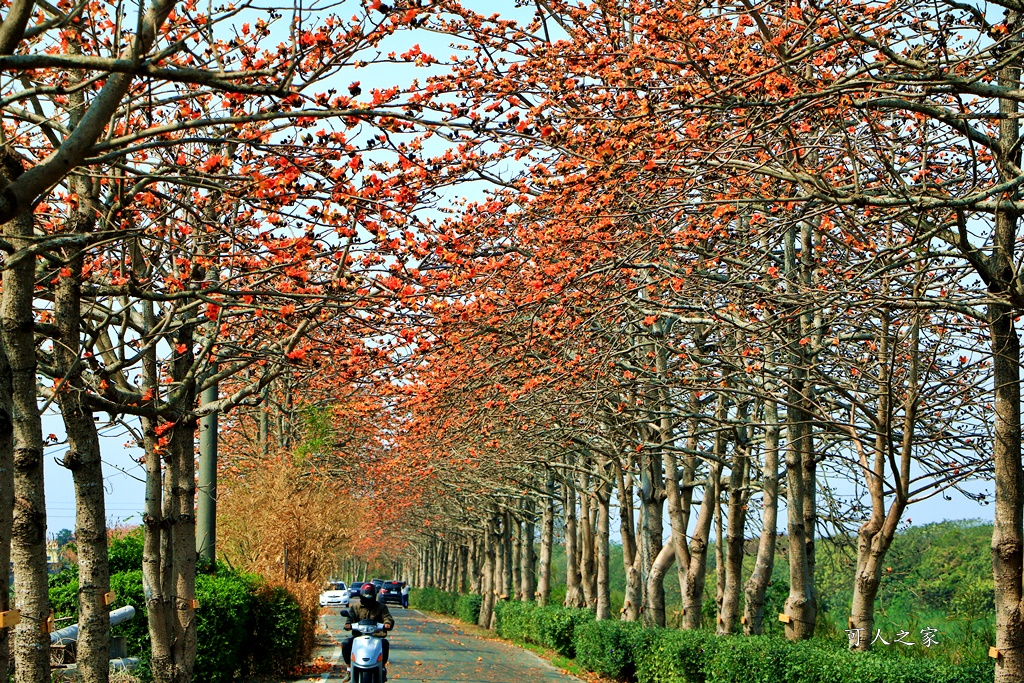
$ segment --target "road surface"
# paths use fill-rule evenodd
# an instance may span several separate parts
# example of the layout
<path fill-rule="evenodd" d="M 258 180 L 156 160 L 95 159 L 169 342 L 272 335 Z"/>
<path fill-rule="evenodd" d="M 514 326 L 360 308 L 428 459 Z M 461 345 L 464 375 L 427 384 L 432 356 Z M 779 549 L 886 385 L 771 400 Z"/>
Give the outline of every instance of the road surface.
<path fill-rule="evenodd" d="M 396 627 L 389 637 L 390 643 L 389 683 L 441 681 L 456 683 L 580 683 L 579 679 L 562 673 L 531 652 L 497 641 L 476 637 L 448 624 L 433 620 L 418 611 L 392 607 L 392 613 L 396 621 Z M 345 619 L 337 608 L 326 608 L 321 618 L 327 632 L 316 652 L 333 666 L 320 677 L 326 681 L 344 680 L 345 673 L 340 644 L 346 633 L 343 629 Z"/>

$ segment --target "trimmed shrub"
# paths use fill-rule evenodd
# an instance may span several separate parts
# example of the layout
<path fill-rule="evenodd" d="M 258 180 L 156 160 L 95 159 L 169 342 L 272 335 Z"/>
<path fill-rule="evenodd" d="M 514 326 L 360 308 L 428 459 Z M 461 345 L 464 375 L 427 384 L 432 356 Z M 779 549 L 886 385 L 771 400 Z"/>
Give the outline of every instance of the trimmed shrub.
<path fill-rule="evenodd" d="M 792 643 L 776 635 L 752 636 L 718 636 L 710 630 L 685 631 L 644 627 L 636 622 L 595 621 L 592 611 L 549 606 L 540 607 L 533 603 L 506 601 L 495 604 L 498 636 L 516 641 L 544 646 L 568 657 L 575 657 L 581 667 L 607 677 L 640 683 L 776 683 L 780 681 L 799 681 L 805 683 L 990 683 L 994 666 L 990 663 L 956 665 L 937 659 L 912 657 L 899 651 L 880 650 L 869 653 L 850 652 L 845 647 L 845 640 L 816 640 Z"/>
<path fill-rule="evenodd" d="M 411 608 L 451 615 L 456 615 L 456 604 L 458 600 L 458 595 L 435 588 L 427 587 L 423 588 L 410 590 L 409 599 L 409 604 Z"/>
<path fill-rule="evenodd" d="M 494 603 L 495 619 L 495 631 L 501 637 L 519 641 L 540 644 L 539 634 L 535 628 L 537 619 L 530 617 L 541 608 L 533 603 L 526 603 L 515 601 L 498 601 Z"/>
<path fill-rule="evenodd" d="M 723 638 L 706 662 L 705 670 L 707 683 L 729 683 L 740 680 L 751 683 L 777 683 L 779 679 L 779 672 L 785 669 L 788 642 L 783 639 L 773 636 L 729 636 Z M 802 675 L 799 680 L 807 680 Z"/>
<path fill-rule="evenodd" d="M 495 606 L 497 624 L 496 629 L 499 636 L 544 646 L 568 657 L 574 657 L 573 634 L 575 627 L 580 624 L 595 621 L 593 610 L 566 608 L 551 606 L 541 607 L 535 604 L 516 601 L 497 602 Z"/>
<path fill-rule="evenodd" d="M 475 594 L 468 594 L 457 597 L 455 614 L 461 621 L 471 624 L 476 624 L 478 620 L 482 602 L 482 596 Z"/>
<path fill-rule="evenodd" d="M 300 643 L 302 636 L 302 613 L 296 597 L 279 585 L 273 587 L 260 584 L 254 592 L 250 620 L 251 625 L 246 658 L 248 664 L 242 671 L 253 674 L 277 674 L 284 673 L 299 662 Z"/>
<path fill-rule="evenodd" d="M 196 595 L 201 607 L 196 611 L 197 655 L 193 679 L 198 683 L 228 683 L 240 675 L 281 673 L 298 663 L 302 625 L 299 605 L 295 597 L 284 588 L 268 586 L 257 576 L 238 573 L 218 564 L 215 574 L 198 574 L 196 581 Z M 151 655 L 142 573 L 139 569 L 112 574 L 110 581 L 111 587 L 118 595 L 112 609 L 130 605 L 136 608 L 136 617 L 111 629 L 111 636 L 125 636 L 129 653 L 140 658 L 140 678 L 149 678 Z M 51 599 L 69 616 L 76 613 L 78 581 L 77 576 L 50 588 Z"/>
<path fill-rule="evenodd" d="M 642 627 L 634 622 L 605 620 L 601 621 L 588 621 L 575 626 L 573 634 L 573 644 L 576 654 L 577 663 L 584 668 L 607 677 L 623 680 L 631 679 L 635 673 L 635 665 L 633 657 L 633 643 L 635 632 Z"/>
<path fill-rule="evenodd" d="M 636 631 L 633 638 L 634 661 L 639 683 L 706 683 L 705 662 L 714 655 L 720 641 L 712 632 L 700 630 L 692 631 L 682 631 L 653 628 L 641 628 Z"/>
<path fill-rule="evenodd" d="M 198 574 L 196 581 L 196 597 L 201 607 L 196 611 L 197 635 L 197 655 L 193 680 L 199 683 L 226 683 L 234 678 L 236 672 L 240 671 L 246 663 L 246 643 L 251 622 L 254 582 L 239 574 L 226 571 L 219 571 L 214 575 Z"/>

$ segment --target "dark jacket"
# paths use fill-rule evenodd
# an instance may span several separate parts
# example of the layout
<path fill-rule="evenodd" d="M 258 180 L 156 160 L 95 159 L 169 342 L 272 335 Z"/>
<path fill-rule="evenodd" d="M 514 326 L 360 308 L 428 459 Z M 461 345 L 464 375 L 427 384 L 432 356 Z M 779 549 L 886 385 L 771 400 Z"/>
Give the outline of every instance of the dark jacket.
<path fill-rule="evenodd" d="M 364 620 L 368 620 L 378 623 L 384 623 L 390 628 L 394 626 L 395 622 L 387 606 L 383 603 L 376 600 L 368 606 L 363 606 L 361 601 L 357 600 L 352 602 L 348 608 L 347 624 L 351 624 Z"/>

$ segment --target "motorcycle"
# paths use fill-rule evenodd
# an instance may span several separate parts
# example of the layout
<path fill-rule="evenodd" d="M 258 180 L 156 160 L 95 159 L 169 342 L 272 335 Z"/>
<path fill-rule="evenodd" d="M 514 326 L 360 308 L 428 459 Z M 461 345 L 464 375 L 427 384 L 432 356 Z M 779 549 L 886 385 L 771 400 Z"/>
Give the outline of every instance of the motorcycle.
<path fill-rule="evenodd" d="M 386 676 L 383 654 L 382 639 L 374 634 L 386 632 L 385 624 L 366 620 L 352 623 L 353 639 L 350 663 L 351 673 L 351 683 L 384 683 Z"/>

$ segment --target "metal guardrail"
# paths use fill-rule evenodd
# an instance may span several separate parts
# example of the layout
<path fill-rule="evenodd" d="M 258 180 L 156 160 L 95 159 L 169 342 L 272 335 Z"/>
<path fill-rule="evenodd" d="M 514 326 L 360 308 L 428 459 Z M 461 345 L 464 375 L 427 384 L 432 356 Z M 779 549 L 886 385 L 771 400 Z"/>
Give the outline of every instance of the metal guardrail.
<path fill-rule="evenodd" d="M 50 633 L 51 646 L 55 646 L 65 645 L 76 642 L 78 637 L 79 627 L 78 623 Z M 136 612 L 134 607 L 129 605 L 110 612 L 110 625 L 114 626 L 134 618 Z"/>

